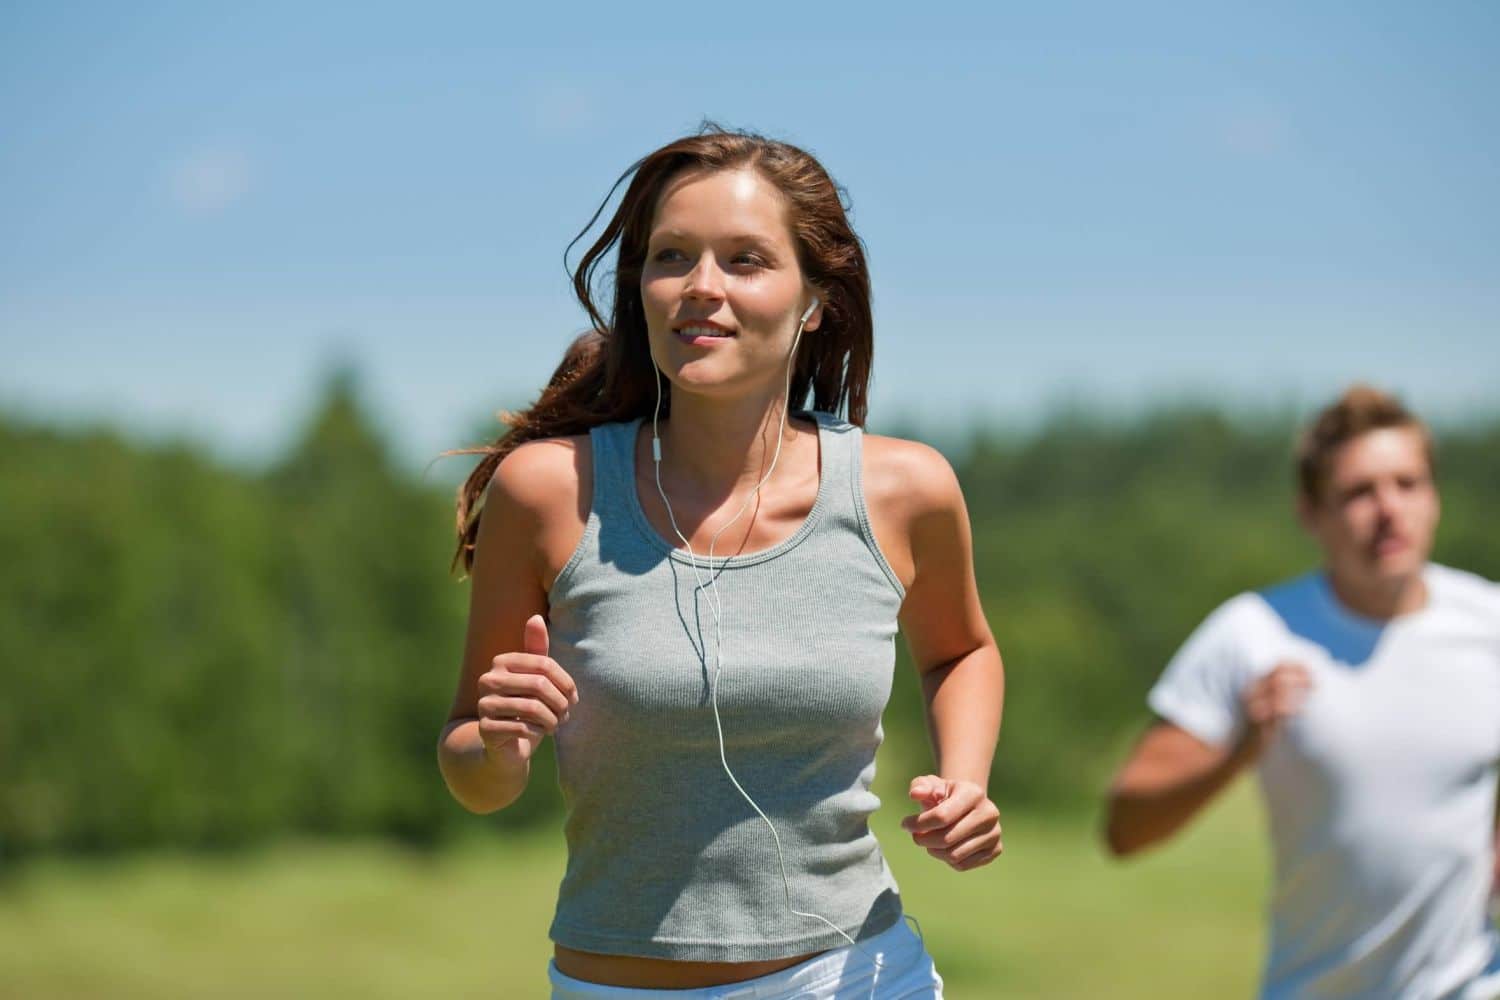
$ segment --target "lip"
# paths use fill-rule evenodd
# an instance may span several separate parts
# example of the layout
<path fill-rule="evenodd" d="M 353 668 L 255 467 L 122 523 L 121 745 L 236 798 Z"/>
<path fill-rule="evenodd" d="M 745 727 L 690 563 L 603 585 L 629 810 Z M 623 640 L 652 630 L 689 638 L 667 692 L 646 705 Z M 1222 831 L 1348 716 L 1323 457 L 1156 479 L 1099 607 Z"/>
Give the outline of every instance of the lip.
<path fill-rule="evenodd" d="M 1407 539 L 1398 535 L 1390 535 L 1377 540 L 1373 547 L 1375 554 L 1379 556 L 1390 555 L 1404 551 L 1411 545 Z"/>
<path fill-rule="evenodd" d="M 703 345 L 717 343 L 734 338 L 737 334 L 724 324 L 705 319 L 698 319 L 685 322 L 673 326 L 673 333 L 681 342 L 697 345 Z M 707 336 L 699 334 L 691 334 L 686 331 L 695 328 L 707 328 L 722 332 L 723 336 Z"/>

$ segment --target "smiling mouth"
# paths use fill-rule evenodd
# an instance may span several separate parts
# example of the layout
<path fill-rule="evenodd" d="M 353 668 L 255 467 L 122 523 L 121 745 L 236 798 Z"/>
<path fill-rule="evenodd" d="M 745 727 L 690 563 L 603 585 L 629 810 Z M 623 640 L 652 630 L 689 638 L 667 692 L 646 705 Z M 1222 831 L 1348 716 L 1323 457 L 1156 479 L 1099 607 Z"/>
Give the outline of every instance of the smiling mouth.
<path fill-rule="evenodd" d="M 732 332 L 718 327 L 694 324 L 678 328 L 674 331 L 678 336 L 691 339 L 698 337 L 727 338 L 735 336 Z"/>

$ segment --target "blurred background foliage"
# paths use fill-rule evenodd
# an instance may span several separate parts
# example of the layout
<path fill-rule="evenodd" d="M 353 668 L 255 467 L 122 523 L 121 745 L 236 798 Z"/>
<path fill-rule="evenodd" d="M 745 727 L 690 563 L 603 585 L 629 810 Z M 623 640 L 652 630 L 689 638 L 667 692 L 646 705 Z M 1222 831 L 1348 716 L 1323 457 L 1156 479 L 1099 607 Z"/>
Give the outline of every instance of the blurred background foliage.
<path fill-rule="evenodd" d="M 418 847 L 438 844 L 476 827 L 551 822 L 561 809 L 549 750 L 523 800 L 496 818 L 472 818 L 450 800 L 435 767 L 435 739 L 449 706 L 461 645 L 468 588 L 446 571 L 452 542 L 451 488 L 427 481 L 395 459 L 348 371 L 330 378 L 321 406 L 285 455 L 264 470 L 229 467 L 195 444 L 135 442 L 109 430 L 64 430 L 0 416 L 0 665 L 0 855 L 99 854 L 148 847 L 209 849 L 261 843 L 286 834 L 375 835 Z M 1000 804 L 1074 813 L 1092 808 L 1111 768 L 1146 718 L 1142 696 L 1178 644 L 1207 611 L 1235 592 L 1306 570 L 1317 555 L 1296 529 L 1291 510 L 1290 419 L 1271 415 L 1232 417 L 1208 407 L 1177 406 L 1119 419 L 1079 410 L 1058 413 L 1027 434 L 980 430 L 950 450 L 971 507 L 979 583 L 1008 668 L 1008 705 L 991 791 Z M 1491 523 L 1500 496 L 1500 420 L 1476 420 L 1440 431 L 1440 478 L 1445 506 L 1437 559 L 1500 578 L 1500 540 Z M 902 651 L 881 766 L 899 777 L 929 768 L 918 686 Z"/>

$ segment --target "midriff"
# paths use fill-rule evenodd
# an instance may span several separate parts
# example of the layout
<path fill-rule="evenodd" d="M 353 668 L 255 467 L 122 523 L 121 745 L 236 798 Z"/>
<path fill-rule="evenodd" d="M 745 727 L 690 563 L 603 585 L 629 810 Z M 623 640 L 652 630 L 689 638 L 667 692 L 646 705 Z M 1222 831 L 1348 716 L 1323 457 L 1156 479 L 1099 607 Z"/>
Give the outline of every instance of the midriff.
<path fill-rule="evenodd" d="M 817 953 L 787 958 L 750 962 L 697 962 L 584 952 L 557 945 L 554 950 L 556 968 L 566 976 L 599 985 L 645 989 L 693 989 L 736 983 L 772 974 L 806 961 Z"/>

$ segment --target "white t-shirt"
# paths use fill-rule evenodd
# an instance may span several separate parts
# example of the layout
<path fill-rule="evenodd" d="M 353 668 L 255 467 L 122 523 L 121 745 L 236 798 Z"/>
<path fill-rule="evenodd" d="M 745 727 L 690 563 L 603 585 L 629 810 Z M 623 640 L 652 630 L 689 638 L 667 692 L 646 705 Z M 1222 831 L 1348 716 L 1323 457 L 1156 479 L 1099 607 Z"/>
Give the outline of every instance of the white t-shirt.
<path fill-rule="evenodd" d="M 1250 682 L 1283 661 L 1299 661 L 1310 673 L 1313 687 L 1303 707 L 1262 755 L 1258 768 L 1276 858 L 1270 941 L 1263 998 L 1484 998 L 1500 996 L 1496 941 L 1485 914 L 1491 881 L 1497 769 L 1500 758 L 1500 586 L 1468 573 L 1430 564 L 1424 574 L 1430 598 L 1422 610 L 1385 622 L 1362 618 L 1339 604 L 1324 574 L 1314 573 L 1258 593 L 1242 593 L 1215 610 L 1187 640 L 1148 696 L 1155 713 L 1214 746 L 1231 745 L 1244 725 L 1239 694 Z"/>

